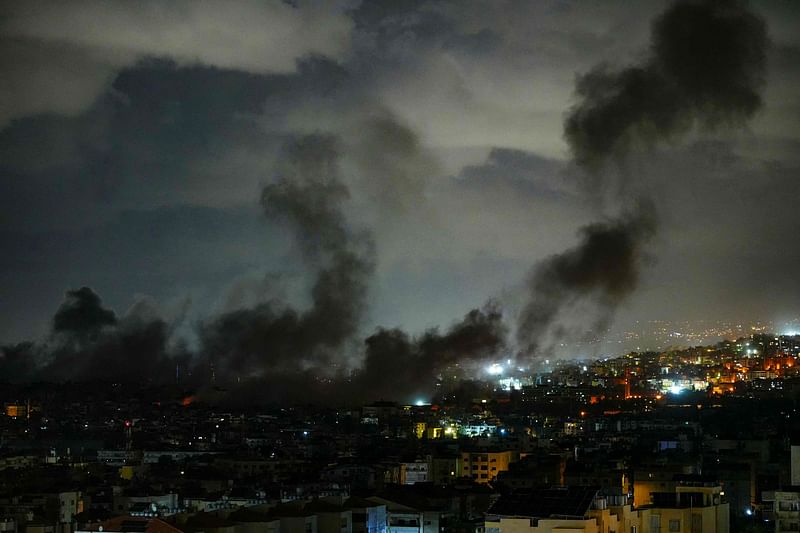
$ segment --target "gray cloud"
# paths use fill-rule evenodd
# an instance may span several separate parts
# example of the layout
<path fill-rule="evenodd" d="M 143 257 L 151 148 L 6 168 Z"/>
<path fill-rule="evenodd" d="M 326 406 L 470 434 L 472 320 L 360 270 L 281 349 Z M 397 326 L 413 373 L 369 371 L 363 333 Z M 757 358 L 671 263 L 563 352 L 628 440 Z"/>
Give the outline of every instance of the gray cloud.
<path fill-rule="evenodd" d="M 348 51 L 352 23 L 342 5 L 307 2 L 239 2 L 234 5 L 224 2 L 142 2 L 134 6 L 122 1 L 104 2 L 84 0 L 68 4 L 51 1 L 5 2 L 0 13 L 0 42 L 4 51 L 0 58 L 6 74 L 0 87 L 0 94 L 6 96 L 0 109 L 0 128 L 12 119 L 35 113 L 52 112 L 75 114 L 87 108 L 108 86 L 115 73 L 146 57 L 164 57 L 173 59 L 184 65 L 204 65 L 255 72 L 293 72 L 298 59 L 311 54 L 341 57 Z"/>

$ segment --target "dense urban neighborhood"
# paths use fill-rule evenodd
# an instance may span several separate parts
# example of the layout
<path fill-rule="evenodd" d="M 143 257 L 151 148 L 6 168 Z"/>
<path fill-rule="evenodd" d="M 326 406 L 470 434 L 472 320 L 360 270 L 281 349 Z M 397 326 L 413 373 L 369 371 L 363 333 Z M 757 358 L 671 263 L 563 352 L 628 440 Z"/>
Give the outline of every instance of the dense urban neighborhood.
<path fill-rule="evenodd" d="M 745 338 L 666 352 L 633 353 L 597 361 L 553 361 L 535 374 L 497 362 L 487 365 L 483 379 L 452 381 L 441 375 L 438 396 L 406 404 L 381 399 L 362 405 L 247 405 L 246 398 L 232 403 L 223 383 L 200 390 L 185 390 L 180 383 L 153 386 L 96 382 L 4 385 L 0 440 L 0 521 L 3 533 L 43 533 L 169 531 L 225 533 L 273 532 L 541 532 L 582 531 L 588 533 L 726 533 L 730 531 L 797 532 L 800 521 L 800 364 L 800 336 L 757 334 Z"/>

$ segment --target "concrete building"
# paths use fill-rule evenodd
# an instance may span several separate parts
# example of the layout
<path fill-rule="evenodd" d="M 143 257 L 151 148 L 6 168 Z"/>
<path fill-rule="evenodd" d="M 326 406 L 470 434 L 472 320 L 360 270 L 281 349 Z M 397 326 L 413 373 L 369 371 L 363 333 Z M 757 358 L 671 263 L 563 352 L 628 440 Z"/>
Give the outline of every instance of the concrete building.
<path fill-rule="evenodd" d="M 652 493 L 652 504 L 636 511 L 639 515 L 642 533 L 729 533 L 729 505 L 722 497 L 720 484 L 699 479 L 695 481 L 682 480 L 673 492 L 662 492 Z"/>
<path fill-rule="evenodd" d="M 362 498 L 351 497 L 344 502 L 344 506 L 352 511 L 352 515 L 353 533 L 386 533 L 388 529 L 388 519 L 387 508 L 385 504 L 379 503 Z"/>
<path fill-rule="evenodd" d="M 775 492 L 774 510 L 775 524 L 775 533 L 797 533 L 800 529 L 800 486 L 796 487 L 785 488 L 784 490 Z"/>
<path fill-rule="evenodd" d="M 428 480 L 436 484 L 446 484 L 455 481 L 461 474 L 460 457 L 456 455 L 448 456 L 436 456 L 428 455 L 428 462 L 429 466 L 428 475 Z"/>
<path fill-rule="evenodd" d="M 380 421 L 384 421 L 398 415 L 400 411 L 400 408 L 398 404 L 394 402 L 384 401 L 377 401 L 362 407 L 362 417 L 367 418 L 374 418 Z"/>
<path fill-rule="evenodd" d="M 529 489 L 539 486 L 585 485 L 595 485 L 598 483 L 588 482 L 576 477 L 570 482 L 565 482 L 565 473 L 566 459 L 560 454 L 530 454 L 511 464 L 509 470 L 498 474 L 496 481 L 511 490 Z"/>
<path fill-rule="evenodd" d="M 413 505 L 376 496 L 366 498 L 376 504 L 385 505 L 387 510 L 387 532 L 392 533 L 439 533 L 442 514 L 440 510 L 436 509 L 426 508 L 420 505 Z"/>
<path fill-rule="evenodd" d="M 642 465 L 634 468 L 632 473 L 633 485 L 634 507 L 638 508 L 651 503 L 651 493 L 660 492 L 674 492 L 678 484 L 676 477 L 694 474 L 696 469 L 693 464 L 677 462 L 679 463 L 654 464 Z"/>
<path fill-rule="evenodd" d="M 368 465 L 363 465 L 352 463 L 344 463 L 342 464 L 329 465 L 322 470 L 320 477 L 322 481 L 332 482 L 348 486 L 355 490 L 370 490 L 376 488 L 379 478 L 382 482 L 382 472 L 379 476 L 379 472 L 375 467 Z"/>
<path fill-rule="evenodd" d="M 270 518 L 274 520 L 279 520 L 280 526 L 279 531 L 282 533 L 318 533 L 318 516 L 311 511 L 306 511 L 304 508 L 287 505 L 282 505 L 270 510 Z"/>
<path fill-rule="evenodd" d="M 75 515 L 84 511 L 84 505 L 83 494 L 79 491 L 67 491 L 58 493 L 59 508 L 58 509 L 59 523 L 65 525 L 72 524 Z"/>
<path fill-rule="evenodd" d="M 572 533 L 595 533 L 626 532 L 631 530 L 618 528 L 616 517 L 612 520 L 612 516 L 604 500 L 598 498 L 598 489 L 593 487 L 557 487 L 559 488 L 535 489 L 520 491 L 502 497 L 489 509 L 485 522 L 485 533 L 558 533 L 568 531 Z"/>
<path fill-rule="evenodd" d="M 633 509 L 626 503 L 626 499 L 606 498 L 594 487 L 563 487 L 522 491 L 500 498 L 489 510 L 485 523 L 485 533 L 565 533 L 567 529 L 571 533 L 729 533 L 729 505 L 722 500 L 720 485 L 703 482 L 683 483 L 670 493 L 653 493 L 653 503 L 641 509 Z"/>
<path fill-rule="evenodd" d="M 0 518 L 0 533 L 15 533 L 17 530 L 17 521 L 13 518 L 9 518 Z"/>
<path fill-rule="evenodd" d="M 228 520 L 236 523 L 236 533 L 280 533 L 280 520 L 269 517 L 267 514 L 253 511 L 249 509 L 239 509 L 228 515 Z"/>
<path fill-rule="evenodd" d="M 315 500 L 305 505 L 304 510 L 307 512 L 313 512 L 317 518 L 317 527 L 319 533 L 353 533 L 353 513 L 351 509 L 322 500 Z"/>
<path fill-rule="evenodd" d="M 120 516 L 100 523 L 94 524 L 85 530 L 76 530 L 75 533 L 98 533 L 96 532 L 111 533 L 133 532 L 142 533 L 183 533 L 182 530 L 158 518 L 149 518 L 125 516 Z"/>
<path fill-rule="evenodd" d="M 493 425 L 489 425 L 485 423 L 477 424 L 466 425 L 461 428 L 461 432 L 464 436 L 471 437 L 476 437 L 495 434 L 497 430 L 497 427 Z"/>
<path fill-rule="evenodd" d="M 24 469 L 31 468 L 42 463 L 43 462 L 43 458 L 39 456 L 31 454 L 25 454 L 23 455 L 11 455 L 3 457 L 0 457 L 0 471 L 7 469 Z"/>
<path fill-rule="evenodd" d="M 97 455 L 97 460 L 99 463 L 111 466 L 122 466 L 129 463 L 137 463 L 141 462 L 142 454 L 140 451 L 128 450 L 98 450 Z"/>
<path fill-rule="evenodd" d="M 462 452 L 462 473 L 464 477 L 470 478 L 474 481 L 484 484 L 488 484 L 494 481 L 500 472 L 508 471 L 510 464 L 519 460 L 519 452 L 511 450 L 506 450 L 502 451 L 488 451 Z"/>
<path fill-rule="evenodd" d="M 402 480 L 401 484 L 412 485 L 416 483 L 423 483 L 429 481 L 429 465 L 427 461 L 417 460 L 418 461 L 401 463 Z"/>
<path fill-rule="evenodd" d="M 179 498 L 177 493 L 153 494 L 148 493 L 146 494 L 122 494 L 114 495 L 113 500 L 113 511 L 117 513 L 129 513 L 134 505 L 141 504 L 145 504 L 149 507 L 154 506 L 162 516 L 176 513 L 179 509 Z"/>

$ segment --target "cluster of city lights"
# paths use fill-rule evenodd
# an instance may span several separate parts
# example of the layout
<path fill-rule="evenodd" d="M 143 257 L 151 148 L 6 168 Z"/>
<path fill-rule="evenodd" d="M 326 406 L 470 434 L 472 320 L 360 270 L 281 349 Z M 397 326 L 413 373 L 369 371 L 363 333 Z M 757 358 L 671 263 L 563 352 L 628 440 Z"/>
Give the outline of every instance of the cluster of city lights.
<path fill-rule="evenodd" d="M 504 372 L 504 368 L 501 364 L 495 363 L 494 363 L 486 367 L 486 372 L 491 375 L 500 375 Z"/>

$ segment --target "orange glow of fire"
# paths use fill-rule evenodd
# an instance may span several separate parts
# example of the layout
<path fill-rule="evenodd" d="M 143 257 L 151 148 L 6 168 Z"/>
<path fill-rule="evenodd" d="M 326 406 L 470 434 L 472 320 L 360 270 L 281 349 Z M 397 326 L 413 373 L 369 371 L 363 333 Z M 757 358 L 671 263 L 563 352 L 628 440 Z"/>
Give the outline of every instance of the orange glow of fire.
<path fill-rule="evenodd" d="M 193 395 L 186 396 L 188 397 L 183 398 L 182 402 L 181 402 L 184 407 L 187 407 L 196 401 L 196 397 Z"/>

